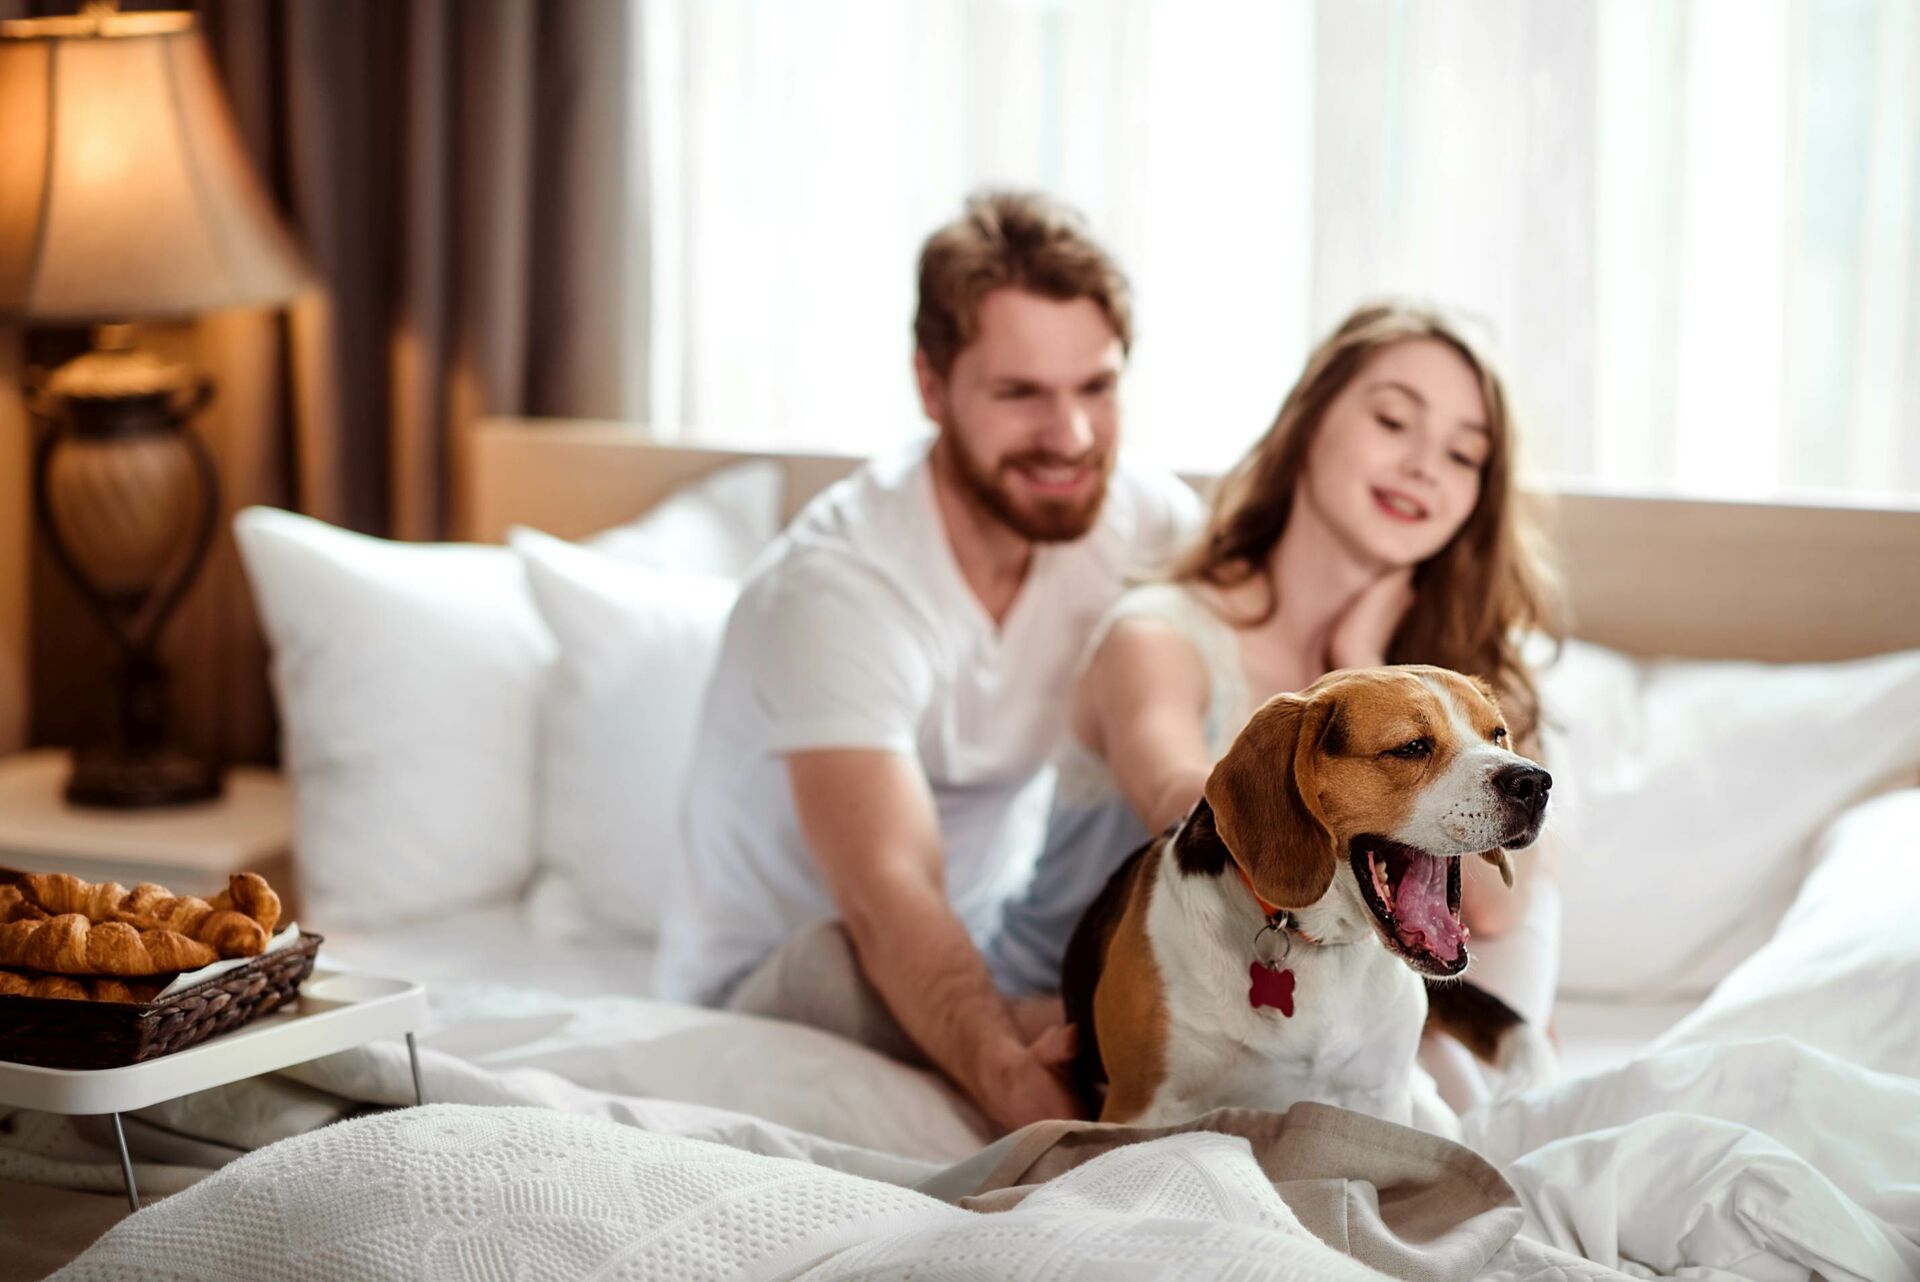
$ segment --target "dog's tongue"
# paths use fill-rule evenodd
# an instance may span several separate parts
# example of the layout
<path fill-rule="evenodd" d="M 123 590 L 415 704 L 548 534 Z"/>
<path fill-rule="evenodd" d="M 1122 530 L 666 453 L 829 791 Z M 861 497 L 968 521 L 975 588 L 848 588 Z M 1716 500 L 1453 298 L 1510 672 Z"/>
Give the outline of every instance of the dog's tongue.
<path fill-rule="evenodd" d="M 1449 909 L 1447 899 L 1448 868 L 1444 859 L 1425 854 L 1413 854 L 1397 889 L 1394 905 L 1395 921 L 1403 941 L 1420 946 L 1444 961 L 1451 961 L 1458 957 L 1461 945 L 1460 924 Z"/>

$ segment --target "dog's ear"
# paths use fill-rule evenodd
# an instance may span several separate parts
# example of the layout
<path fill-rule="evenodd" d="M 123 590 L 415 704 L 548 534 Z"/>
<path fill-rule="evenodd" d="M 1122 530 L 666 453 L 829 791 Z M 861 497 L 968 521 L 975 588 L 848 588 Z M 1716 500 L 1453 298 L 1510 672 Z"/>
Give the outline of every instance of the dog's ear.
<path fill-rule="evenodd" d="M 1330 886 L 1339 858 L 1336 844 L 1319 808 L 1316 784 L 1320 741 L 1333 717 L 1335 701 L 1323 694 L 1311 700 L 1290 694 L 1277 696 L 1257 710 L 1212 772 L 1204 789 L 1220 838 L 1248 874 L 1258 895 L 1279 908 L 1298 909 L 1315 903 Z"/>
<path fill-rule="evenodd" d="M 1515 880 L 1514 873 L 1510 858 L 1504 848 L 1496 848 L 1487 851 L 1479 852 L 1479 857 L 1498 869 L 1507 888 L 1512 890 Z"/>

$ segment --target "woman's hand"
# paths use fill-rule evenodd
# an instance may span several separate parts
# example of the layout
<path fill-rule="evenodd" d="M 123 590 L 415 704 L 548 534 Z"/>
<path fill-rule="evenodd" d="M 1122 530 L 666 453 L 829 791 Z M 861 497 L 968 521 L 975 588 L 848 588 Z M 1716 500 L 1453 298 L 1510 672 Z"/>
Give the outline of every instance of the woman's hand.
<path fill-rule="evenodd" d="M 1479 937 L 1494 938 L 1511 931 L 1524 917 L 1530 898 L 1531 879 L 1536 856 L 1529 853 L 1517 858 L 1507 856 L 1514 871 L 1514 882 L 1510 888 L 1496 867 L 1476 857 L 1462 859 L 1460 919 Z"/>
<path fill-rule="evenodd" d="M 1392 637 L 1414 601 L 1412 566 L 1385 575 L 1362 591 L 1336 622 L 1329 640 L 1327 658 L 1329 670 L 1383 666 Z"/>

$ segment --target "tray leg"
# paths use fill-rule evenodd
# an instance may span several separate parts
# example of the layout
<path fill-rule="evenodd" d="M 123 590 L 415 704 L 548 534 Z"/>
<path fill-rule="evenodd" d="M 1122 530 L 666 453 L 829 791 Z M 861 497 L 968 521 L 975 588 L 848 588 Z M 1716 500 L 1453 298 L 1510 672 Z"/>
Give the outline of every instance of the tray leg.
<path fill-rule="evenodd" d="M 405 1038 L 408 1049 L 413 1081 L 415 1088 L 417 1104 L 424 1105 L 424 1093 L 415 1037 L 414 1033 L 410 1031 L 405 1034 Z"/>
<path fill-rule="evenodd" d="M 131 1210 L 136 1212 L 140 1210 L 140 1206 L 132 1167 L 126 1143 L 120 1114 L 116 1112 L 111 1115 L 119 1151 L 125 1189 Z"/>

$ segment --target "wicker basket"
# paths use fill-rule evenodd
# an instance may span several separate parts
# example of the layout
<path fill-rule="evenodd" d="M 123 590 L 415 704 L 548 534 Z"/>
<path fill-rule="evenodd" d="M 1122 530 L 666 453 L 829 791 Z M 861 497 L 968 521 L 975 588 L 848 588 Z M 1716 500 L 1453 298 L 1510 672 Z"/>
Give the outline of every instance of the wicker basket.
<path fill-rule="evenodd" d="M 0 1060 L 64 1069 L 99 1069 L 121 1067 L 178 1051 L 237 1028 L 293 999 L 310 972 L 323 937 L 303 932 L 293 944 L 166 997 L 147 1003 L 121 1003 L 0 995 Z"/>

